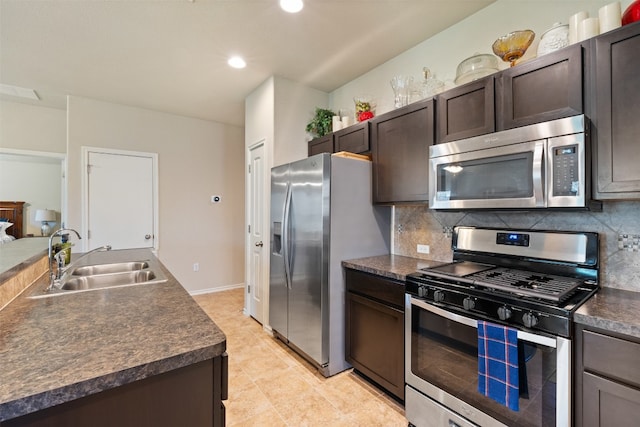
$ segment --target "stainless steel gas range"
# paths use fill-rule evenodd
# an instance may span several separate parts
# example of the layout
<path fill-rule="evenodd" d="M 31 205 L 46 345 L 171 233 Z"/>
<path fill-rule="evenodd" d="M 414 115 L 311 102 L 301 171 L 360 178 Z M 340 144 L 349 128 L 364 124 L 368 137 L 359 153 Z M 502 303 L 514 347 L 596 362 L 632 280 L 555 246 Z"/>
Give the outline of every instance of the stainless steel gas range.
<path fill-rule="evenodd" d="M 407 275 L 405 308 L 406 384 L 405 408 L 409 423 L 419 427 L 494 426 L 570 426 L 572 414 L 571 396 L 572 320 L 574 311 L 598 290 L 599 256 L 598 233 L 521 230 L 469 227 L 455 227 L 452 243 L 454 261 Z M 497 377 L 499 385 L 507 384 L 515 390 L 515 407 L 506 405 L 483 388 L 485 379 L 478 371 L 488 359 L 478 353 L 488 342 L 478 334 L 478 324 L 485 328 L 485 324 L 513 333 L 512 345 L 516 361 L 508 362 L 517 367 L 517 379 Z"/>

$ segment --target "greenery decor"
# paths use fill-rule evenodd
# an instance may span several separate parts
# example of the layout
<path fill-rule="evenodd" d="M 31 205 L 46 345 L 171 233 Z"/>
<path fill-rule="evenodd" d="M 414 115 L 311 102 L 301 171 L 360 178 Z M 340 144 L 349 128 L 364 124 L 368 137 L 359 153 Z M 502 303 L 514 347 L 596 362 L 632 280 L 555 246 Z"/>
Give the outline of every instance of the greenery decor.
<path fill-rule="evenodd" d="M 333 111 L 326 109 L 320 108 L 316 108 L 315 115 L 310 122 L 306 125 L 306 131 L 315 136 L 316 137 L 321 137 L 331 132 L 332 130 L 332 117 L 336 115 Z"/>

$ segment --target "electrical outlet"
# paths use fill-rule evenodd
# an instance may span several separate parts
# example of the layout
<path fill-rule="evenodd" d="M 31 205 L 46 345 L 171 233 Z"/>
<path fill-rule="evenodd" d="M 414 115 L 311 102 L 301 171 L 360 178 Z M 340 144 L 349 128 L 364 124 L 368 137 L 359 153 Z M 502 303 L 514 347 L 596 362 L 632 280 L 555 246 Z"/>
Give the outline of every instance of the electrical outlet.
<path fill-rule="evenodd" d="M 199 270 L 199 262 L 198 264 L 197 262 L 193 264 L 193 270 L 194 272 L 198 272 Z"/>
<path fill-rule="evenodd" d="M 430 253 L 430 249 L 429 245 L 422 244 L 418 244 L 417 247 L 417 252 L 420 253 L 424 254 L 428 254 Z"/>

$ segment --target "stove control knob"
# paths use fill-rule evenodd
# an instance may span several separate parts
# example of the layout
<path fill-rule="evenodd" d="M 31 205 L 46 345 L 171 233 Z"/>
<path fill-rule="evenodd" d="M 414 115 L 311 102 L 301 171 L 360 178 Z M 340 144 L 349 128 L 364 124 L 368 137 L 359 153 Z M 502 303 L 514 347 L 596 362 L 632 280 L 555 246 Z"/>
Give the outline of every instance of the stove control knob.
<path fill-rule="evenodd" d="M 502 306 L 498 308 L 497 312 L 499 319 L 503 321 L 508 319 L 511 318 L 512 314 L 511 310 L 506 306 Z"/>
<path fill-rule="evenodd" d="M 528 328 L 531 328 L 535 326 L 539 323 L 539 320 L 537 316 L 530 312 L 528 312 L 523 314 L 522 318 L 524 326 Z"/>
<path fill-rule="evenodd" d="M 418 289 L 418 296 L 421 297 L 426 297 L 428 293 L 428 288 L 424 286 L 419 286 Z"/>
<path fill-rule="evenodd" d="M 463 301 L 463 306 L 465 310 L 471 310 L 475 308 L 476 304 L 475 300 L 470 297 L 466 297 Z"/>
<path fill-rule="evenodd" d="M 444 292 L 440 290 L 435 290 L 434 293 L 433 298 L 435 302 L 443 302 L 445 298 L 445 296 Z"/>

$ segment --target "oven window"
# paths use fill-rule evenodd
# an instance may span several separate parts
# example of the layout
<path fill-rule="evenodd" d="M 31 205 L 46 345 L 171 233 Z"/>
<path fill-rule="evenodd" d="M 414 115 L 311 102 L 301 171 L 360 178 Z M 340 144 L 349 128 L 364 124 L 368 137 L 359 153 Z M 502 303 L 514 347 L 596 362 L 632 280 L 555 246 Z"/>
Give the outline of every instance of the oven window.
<path fill-rule="evenodd" d="M 533 185 L 533 152 L 521 153 L 439 165 L 437 167 L 437 190 L 439 197 L 443 197 L 445 201 L 486 199 L 525 198 L 533 197 L 534 190 Z"/>
<path fill-rule="evenodd" d="M 449 320 L 412 305 L 411 316 L 411 370 L 413 374 L 507 425 L 530 426 L 556 426 L 556 349 L 519 340 L 520 366 L 520 388 L 519 411 L 513 411 L 478 392 L 477 329 Z M 437 401 L 439 396 L 430 396 Z"/>

